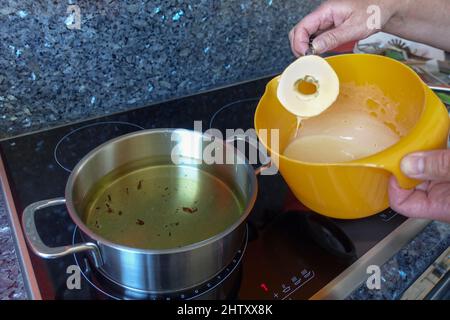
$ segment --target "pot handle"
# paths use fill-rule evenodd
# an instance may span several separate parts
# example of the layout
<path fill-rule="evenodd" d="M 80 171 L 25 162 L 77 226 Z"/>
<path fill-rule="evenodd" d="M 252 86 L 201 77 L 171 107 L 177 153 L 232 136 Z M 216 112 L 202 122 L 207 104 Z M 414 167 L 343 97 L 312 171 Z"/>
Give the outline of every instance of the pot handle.
<path fill-rule="evenodd" d="M 262 163 L 259 167 L 255 169 L 255 174 L 257 175 L 264 174 L 263 172 L 267 170 L 272 167 L 273 164 L 271 158 L 268 156 L 266 151 L 261 149 L 262 144 L 259 143 L 257 137 L 251 136 L 253 135 L 241 134 L 237 134 L 227 139 L 224 141 L 228 144 L 234 144 L 234 142 L 239 141 L 245 142 L 247 143 L 253 148 L 258 151 L 259 154 L 261 159 L 261 163 Z"/>
<path fill-rule="evenodd" d="M 103 261 L 98 247 L 95 243 L 89 242 L 72 245 L 61 246 L 57 247 L 49 247 L 45 245 L 38 233 L 35 222 L 35 215 L 36 211 L 49 207 L 58 205 L 62 205 L 66 203 L 65 198 L 53 198 L 55 199 L 44 200 L 33 203 L 26 207 L 22 216 L 22 224 L 26 238 L 33 252 L 37 255 L 43 258 L 50 259 L 57 258 L 83 251 L 91 251 L 95 266 L 98 268 L 103 264 Z"/>

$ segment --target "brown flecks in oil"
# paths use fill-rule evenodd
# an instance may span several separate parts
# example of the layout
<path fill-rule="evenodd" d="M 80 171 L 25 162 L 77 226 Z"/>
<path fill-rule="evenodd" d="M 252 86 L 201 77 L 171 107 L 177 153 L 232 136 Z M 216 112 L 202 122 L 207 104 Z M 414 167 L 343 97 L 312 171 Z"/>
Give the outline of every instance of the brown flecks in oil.
<path fill-rule="evenodd" d="M 96 210 L 100 210 L 101 208 L 100 207 L 96 207 Z"/>
<path fill-rule="evenodd" d="M 110 205 L 108 205 L 110 204 L 106 202 L 105 205 L 107 207 L 107 211 L 108 213 L 112 213 L 113 211 Z"/>
<path fill-rule="evenodd" d="M 178 226 L 179 224 L 178 220 L 177 222 L 170 223 L 169 225 L 165 225 L 166 229 L 168 226 L 175 227 L 173 226 Z"/>
<path fill-rule="evenodd" d="M 168 234 L 170 238 L 171 236 L 172 235 L 170 231 Z"/>
<path fill-rule="evenodd" d="M 165 187 L 164 190 L 166 191 L 170 188 L 167 187 Z"/>
<path fill-rule="evenodd" d="M 137 187 L 137 191 L 138 190 L 142 189 L 142 186 L 143 180 L 139 180 Z"/>
<path fill-rule="evenodd" d="M 129 193 L 129 189 L 130 188 L 126 187 L 126 192 L 127 196 Z"/>
<path fill-rule="evenodd" d="M 122 211 L 118 211 L 118 215 L 121 216 L 123 214 Z"/>
<path fill-rule="evenodd" d="M 190 214 L 194 213 L 198 211 L 198 208 L 194 207 L 190 208 L 192 207 L 183 207 L 182 210 L 187 213 L 191 213 Z"/>
<path fill-rule="evenodd" d="M 136 222 L 137 225 L 144 225 L 144 221 L 140 219 L 137 219 Z"/>
<path fill-rule="evenodd" d="M 108 194 L 107 197 L 109 202 L 112 202 L 112 199 L 110 194 Z"/>

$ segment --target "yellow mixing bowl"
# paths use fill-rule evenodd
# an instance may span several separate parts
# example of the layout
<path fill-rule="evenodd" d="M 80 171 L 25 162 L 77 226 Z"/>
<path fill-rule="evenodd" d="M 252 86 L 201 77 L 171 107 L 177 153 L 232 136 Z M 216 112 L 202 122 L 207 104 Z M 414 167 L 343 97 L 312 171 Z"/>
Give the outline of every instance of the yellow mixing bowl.
<path fill-rule="evenodd" d="M 394 145 L 376 154 L 361 159 L 343 163 L 310 163 L 294 160 L 281 155 L 293 135 L 297 122 L 296 117 L 287 111 L 277 99 L 277 89 L 279 77 L 272 79 L 268 84 L 255 113 L 254 123 L 257 133 L 262 129 L 279 129 L 279 142 L 272 145 L 271 134 L 258 136 L 271 155 L 274 163 L 298 200 L 311 209 L 321 214 L 331 217 L 345 219 L 363 218 L 380 212 L 388 208 L 388 180 L 393 173 L 403 188 L 412 188 L 420 182 L 407 177 L 400 171 L 400 161 L 407 154 L 416 151 L 446 148 L 449 128 L 449 119 L 447 110 L 437 96 L 427 87 L 413 70 L 398 61 L 382 56 L 363 54 L 348 54 L 326 58 L 336 72 L 341 83 L 353 82 L 358 85 L 373 84 L 379 87 L 387 97 L 398 103 L 397 123 L 408 129 L 408 133 Z"/>

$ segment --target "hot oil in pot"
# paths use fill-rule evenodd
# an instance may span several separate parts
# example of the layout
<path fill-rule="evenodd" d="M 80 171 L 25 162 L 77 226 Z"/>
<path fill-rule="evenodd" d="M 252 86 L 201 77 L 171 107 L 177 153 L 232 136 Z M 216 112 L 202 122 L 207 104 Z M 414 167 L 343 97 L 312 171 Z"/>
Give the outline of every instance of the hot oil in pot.
<path fill-rule="evenodd" d="M 294 137 L 284 151 L 284 155 L 290 158 L 307 162 L 325 163 L 330 162 L 344 162 L 362 158 L 379 152 L 393 145 L 406 133 L 402 126 L 396 125 L 396 104 L 385 96 L 379 88 L 370 85 L 360 86 L 353 84 L 342 84 L 337 101 L 327 110 L 318 116 L 299 121 Z"/>
<path fill-rule="evenodd" d="M 236 192 L 215 176 L 194 166 L 166 164 L 139 166 L 133 164 L 116 170 L 105 177 L 94 187 L 88 198 L 85 221 L 88 227 L 97 234 L 115 243 L 137 248 L 152 249 L 164 249 L 181 247 L 207 239 L 227 229 L 239 219 L 243 211 L 243 204 Z"/>

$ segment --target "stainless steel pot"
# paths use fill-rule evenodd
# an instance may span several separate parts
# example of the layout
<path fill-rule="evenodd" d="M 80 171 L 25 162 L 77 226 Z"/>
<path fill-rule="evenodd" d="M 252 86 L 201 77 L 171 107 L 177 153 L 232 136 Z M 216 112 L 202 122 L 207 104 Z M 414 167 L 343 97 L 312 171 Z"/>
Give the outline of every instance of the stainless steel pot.
<path fill-rule="evenodd" d="M 103 144 L 89 153 L 79 162 L 70 175 L 65 188 L 65 197 L 41 201 L 31 204 L 24 210 L 22 218 L 23 227 L 29 244 L 34 253 L 44 258 L 56 258 L 82 251 L 88 252 L 92 263 L 104 276 L 130 289 L 159 294 L 191 288 L 212 278 L 230 263 L 233 257 L 242 244 L 245 236 L 245 221 L 251 210 L 257 196 L 257 186 L 256 175 L 263 167 L 255 171 L 250 164 L 245 163 L 245 157 L 231 144 L 216 139 L 223 147 L 224 152 L 234 154 L 236 164 L 206 164 L 202 161 L 192 161 L 183 165 L 193 166 L 212 174 L 233 189 L 239 191 L 243 197 L 244 209 L 240 218 L 223 232 L 203 241 L 179 248 L 156 250 L 138 249 L 117 244 L 101 237 L 88 228 L 83 221 L 83 207 L 89 190 L 103 177 L 113 170 L 132 161 L 136 161 L 150 157 L 170 156 L 181 156 L 198 160 L 202 159 L 204 147 L 210 143 L 210 138 L 198 132 L 180 129 L 156 129 L 136 132 L 119 137 Z M 35 224 L 35 216 L 42 208 L 65 204 L 72 221 L 78 226 L 84 243 L 51 248 L 45 245 L 40 237 Z"/>

